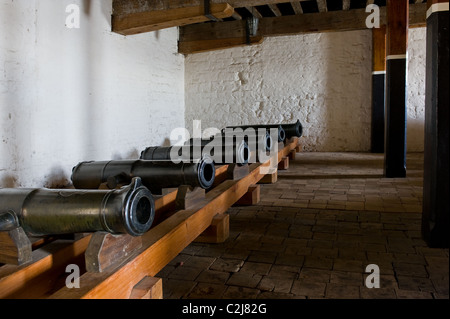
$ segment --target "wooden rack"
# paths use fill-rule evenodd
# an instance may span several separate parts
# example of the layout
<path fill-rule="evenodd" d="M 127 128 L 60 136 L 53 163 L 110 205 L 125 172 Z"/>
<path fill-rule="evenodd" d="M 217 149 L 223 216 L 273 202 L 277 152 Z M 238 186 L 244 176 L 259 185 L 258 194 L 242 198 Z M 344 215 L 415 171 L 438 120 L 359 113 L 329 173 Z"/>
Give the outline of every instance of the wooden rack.
<path fill-rule="evenodd" d="M 232 205 L 252 205 L 259 201 L 259 183 L 275 183 L 277 178 L 277 169 L 287 169 L 289 160 L 295 158 L 295 153 L 301 150 L 298 138 L 292 138 L 279 148 L 275 170 L 268 170 L 272 163 L 257 163 L 242 167 L 227 165 L 217 167 L 216 172 L 217 185 L 209 191 L 194 189 L 184 186 L 169 190 L 164 195 L 155 197 L 155 207 L 156 213 L 154 226 L 142 236 L 116 235 L 100 232 L 92 234 L 78 234 L 69 239 L 58 238 L 48 242 L 41 239 L 34 242 L 31 261 L 21 265 L 5 264 L 0 267 L 0 298 L 8 298 L 95 299 L 162 298 L 162 280 L 153 277 L 193 241 L 216 243 L 227 240 L 229 229 L 229 218 L 226 212 Z M 66 281 L 69 274 L 65 268 L 71 264 L 80 267 L 79 288 L 67 288 Z"/>

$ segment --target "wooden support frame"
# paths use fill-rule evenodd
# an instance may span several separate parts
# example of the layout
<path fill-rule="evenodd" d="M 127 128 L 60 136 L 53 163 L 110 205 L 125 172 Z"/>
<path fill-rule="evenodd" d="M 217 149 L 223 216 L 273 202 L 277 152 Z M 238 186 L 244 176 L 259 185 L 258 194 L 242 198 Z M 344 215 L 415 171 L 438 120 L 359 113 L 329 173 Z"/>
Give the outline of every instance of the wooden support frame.
<path fill-rule="evenodd" d="M 102 272 L 111 267 L 116 266 L 122 262 L 134 251 L 142 246 L 142 241 L 140 237 L 134 237 L 127 234 L 119 235 L 115 235 L 105 232 L 97 232 L 93 234 L 86 251 L 85 256 L 85 260 L 86 270 L 90 272 Z"/>
<path fill-rule="evenodd" d="M 283 157 L 281 161 L 278 164 L 278 170 L 287 170 L 289 167 L 289 157 Z"/>
<path fill-rule="evenodd" d="M 129 299 L 163 299 L 163 288 L 162 279 L 160 278 L 146 276 L 138 283 L 134 286 L 130 295 Z"/>
<path fill-rule="evenodd" d="M 30 262 L 32 259 L 32 245 L 29 239 L 22 228 L 21 226 L 17 228 L 6 232 L 0 232 L 0 263 L 4 263 L 20 265 Z"/>
<path fill-rule="evenodd" d="M 250 185 L 246 194 L 245 194 L 233 205 L 238 206 L 251 206 L 256 204 L 260 202 L 260 185 Z"/>
<path fill-rule="evenodd" d="M 192 242 L 212 224 L 218 214 L 224 214 L 228 209 L 248 192 L 249 186 L 257 184 L 265 175 L 270 162 L 250 164 L 249 169 L 249 174 L 238 180 L 226 180 L 206 194 L 204 199 L 192 207 L 174 212 L 173 207 L 178 192 L 177 190 L 155 199 L 156 216 L 161 220 L 153 228 L 141 237 L 142 243 L 141 247 L 132 251 L 126 260 L 119 264 L 108 267 L 101 272 L 92 272 L 86 271 L 85 262 L 85 254 L 93 235 L 90 234 L 75 240 L 57 240 L 32 252 L 32 262 L 20 266 L 10 265 L 4 265 L 0 267 L 0 298 L 47 298 L 56 299 L 67 298 L 71 299 L 90 298 L 101 299 L 105 298 L 124 299 L 139 296 L 146 296 L 144 287 L 149 286 L 145 278 L 154 276 L 188 245 Z M 69 264 L 75 264 L 80 266 L 80 289 L 71 289 L 65 286 L 64 279 L 68 274 L 64 271 Z M 298 145 L 298 139 L 294 139 L 282 149 L 278 151 L 277 161 L 279 161 Z"/>
<path fill-rule="evenodd" d="M 196 242 L 209 243 L 222 243 L 226 241 L 229 237 L 229 215 L 224 213 L 215 215 L 213 218 L 210 226 L 203 231 L 194 241 Z"/>

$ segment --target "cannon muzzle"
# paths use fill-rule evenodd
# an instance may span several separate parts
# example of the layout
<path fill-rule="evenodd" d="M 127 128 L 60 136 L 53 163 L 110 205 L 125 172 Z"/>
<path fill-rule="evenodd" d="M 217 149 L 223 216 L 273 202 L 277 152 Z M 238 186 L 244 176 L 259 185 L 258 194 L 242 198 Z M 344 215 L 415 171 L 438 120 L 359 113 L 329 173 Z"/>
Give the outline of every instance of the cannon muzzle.
<path fill-rule="evenodd" d="M 115 234 L 127 233 L 133 236 L 140 236 L 150 229 L 155 216 L 155 209 L 153 196 L 147 188 L 142 185 L 140 178 L 134 178 L 129 185 L 116 190 L 36 189 L 0 189 L 0 231 L 8 231 L 21 226 L 29 236 L 38 236 L 103 231 Z"/>
<path fill-rule="evenodd" d="M 301 137 L 303 132 L 303 128 L 301 123 L 298 119 L 297 122 L 292 124 L 282 124 L 283 129 L 285 130 L 286 138 L 297 137 Z"/>

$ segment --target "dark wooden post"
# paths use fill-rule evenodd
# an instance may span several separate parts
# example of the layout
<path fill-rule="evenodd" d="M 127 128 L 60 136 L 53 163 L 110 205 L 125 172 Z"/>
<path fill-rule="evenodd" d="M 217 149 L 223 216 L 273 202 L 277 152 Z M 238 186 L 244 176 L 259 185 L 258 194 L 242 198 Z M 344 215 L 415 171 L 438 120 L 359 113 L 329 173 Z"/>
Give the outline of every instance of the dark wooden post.
<path fill-rule="evenodd" d="M 384 171 L 385 177 L 393 178 L 406 176 L 406 68 L 407 36 L 409 13 L 409 2 L 406 0 L 387 0 L 387 46 L 386 69 L 386 123 L 385 156 Z"/>
<path fill-rule="evenodd" d="M 386 62 L 386 26 L 384 25 L 379 28 L 374 28 L 372 32 L 373 38 L 373 61 L 372 84 L 372 116 L 371 139 L 371 153 L 384 153 L 385 116 L 385 88 Z"/>
<path fill-rule="evenodd" d="M 449 190 L 449 116 L 449 1 L 428 0 L 427 23 L 426 66 L 425 127 L 424 152 L 424 172 L 422 230 L 423 237 L 431 247 L 443 247 L 448 248 L 450 235 L 449 220 L 450 209 L 449 202 L 450 195 Z"/>

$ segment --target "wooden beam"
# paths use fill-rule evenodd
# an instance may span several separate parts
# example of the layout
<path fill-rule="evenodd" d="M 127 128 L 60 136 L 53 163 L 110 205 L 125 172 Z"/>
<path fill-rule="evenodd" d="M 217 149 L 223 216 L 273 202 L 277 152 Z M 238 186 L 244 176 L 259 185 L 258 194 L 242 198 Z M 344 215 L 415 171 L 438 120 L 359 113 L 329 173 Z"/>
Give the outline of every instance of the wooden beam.
<path fill-rule="evenodd" d="M 277 17 L 264 18 L 259 21 L 258 35 L 263 37 L 296 34 L 359 30 L 368 30 L 365 21 L 368 15 L 363 8 L 345 11 L 333 11 L 321 13 L 303 14 L 301 20 L 296 15 Z M 227 22 L 191 25 L 180 28 L 180 44 L 186 41 L 198 41 L 239 38 L 245 38 L 245 29 L 242 24 L 242 21 L 230 21 Z M 410 20 L 409 22 L 411 26 L 424 26 L 426 14 L 426 3 L 410 5 Z M 380 25 L 386 24 L 386 7 L 380 7 Z"/>
<path fill-rule="evenodd" d="M 349 10 L 351 5 L 351 0 L 343 0 L 343 5 L 342 9 L 345 10 Z"/>
<path fill-rule="evenodd" d="M 262 19 L 263 17 L 259 11 L 258 12 L 257 8 L 251 6 L 247 6 L 245 7 L 255 18 Z"/>
<path fill-rule="evenodd" d="M 303 14 L 303 10 L 300 2 L 298 1 L 293 1 L 295 2 L 290 2 L 293 9 L 296 15 L 301 14 Z"/>
<path fill-rule="evenodd" d="M 152 11 L 158 11 L 172 9 L 182 9 L 190 7 L 202 7 L 205 0 L 166 0 L 162 1 L 146 0 L 113 0 L 113 15 L 124 15 L 141 12 Z M 227 3 L 234 8 L 240 8 L 273 4 L 285 3 L 287 0 L 211 0 L 211 4 L 223 4 Z M 299 2 L 308 1 L 310 0 L 298 0 Z"/>
<path fill-rule="evenodd" d="M 245 46 L 249 45 L 245 38 L 226 38 L 224 39 L 198 40 L 190 41 L 180 41 L 178 44 L 178 52 L 182 54 L 190 54 L 204 52 L 209 51 L 220 50 L 234 47 Z M 260 36 L 250 37 L 250 45 L 254 45 L 261 44 L 264 38 Z"/>
<path fill-rule="evenodd" d="M 235 11 L 234 11 L 232 15 L 232 17 L 236 20 L 242 20 L 242 16 L 238 13 Z"/>
<path fill-rule="evenodd" d="M 319 12 L 328 12 L 327 5 L 327 4 L 326 0 L 317 0 L 317 4 Z"/>
<path fill-rule="evenodd" d="M 204 7 L 202 6 L 197 6 L 195 7 L 191 7 L 153 11 L 145 11 L 123 15 L 113 14 L 112 19 L 112 31 L 124 35 L 130 35 L 153 31 L 161 29 L 209 21 L 209 18 L 205 16 Z M 226 4 L 211 4 L 210 11 L 213 16 L 220 19 L 229 17 L 233 15 L 234 11 L 233 7 L 225 3 Z"/>
<path fill-rule="evenodd" d="M 387 31 L 387 45 L 386 43 L 387 56 L 402 55 L 406 54 L 407 48 L 407 40 L 408 20 L 408 4 L 407 0 L 398 0 L 396 1 L 388 1 L 387 10 L 388 10 Z"/>
<path fill-rule="evenodd" d="M 282 15 L 279 9 L 276 4 L 270 4 L 268 5 L 269 7 L 276 17 L 282 16 Z"/>
<path fill-rule="evenodd" d="M 373 28 L 372 33 L 373 39 L 372 43 L 373 45 L 372 49 L 373 51 L 373 66 L 372 70 L 375 72 L 382 72 L 386 70 L 386 27 L 387 26 L 383 25 L 378 28 Z"/>

